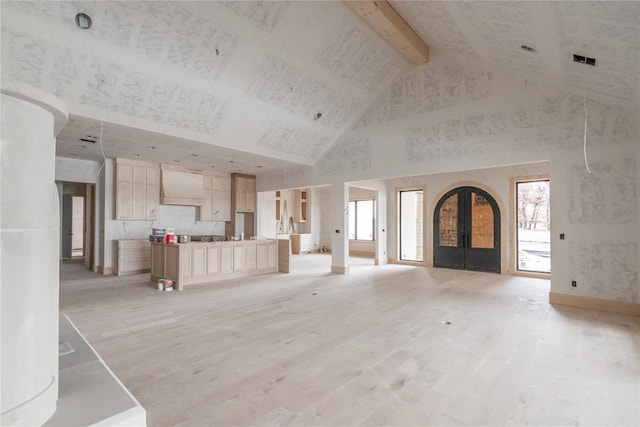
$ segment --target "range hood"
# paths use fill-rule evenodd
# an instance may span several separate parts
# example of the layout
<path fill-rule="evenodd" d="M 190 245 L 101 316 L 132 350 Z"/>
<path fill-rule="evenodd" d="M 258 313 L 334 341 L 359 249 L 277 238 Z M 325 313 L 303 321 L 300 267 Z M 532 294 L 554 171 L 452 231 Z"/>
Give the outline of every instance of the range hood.
<path fill-rule="evenodd" d="M 202 206 L 205 200 L 205 193 L 202 172 L 198 173 L 197 172 L 176 170 L 173 168 L 169 169 L 162 165 L 161 194 L 161 204 L 169 205 Z"/>

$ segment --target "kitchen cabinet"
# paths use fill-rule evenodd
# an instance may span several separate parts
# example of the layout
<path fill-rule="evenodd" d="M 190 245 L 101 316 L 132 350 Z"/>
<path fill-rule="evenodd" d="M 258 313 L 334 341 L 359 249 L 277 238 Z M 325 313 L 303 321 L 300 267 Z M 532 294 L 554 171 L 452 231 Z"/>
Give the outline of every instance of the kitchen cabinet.
<path fill-rule="evenodd" d="M 207 266 L 206 273 L 208 277 L 214 277 L 221 273 L 220 264 L 220 246 L 207 246 Z"/>
<path fill-rule="evenodd" d="M 235 212 L 246 213 L 252 213 L 256 212 L 256 180 L 255 176 L 239 174 L 232 174 L 233 181 L 232 182 L 232 189 L 234 196 L 234 206 Z"/>
<path fill-rule="evenodd" d="M 266 239 L 234 242 L 196 242 L 180 244 L 151 243 L 151 271 L 150 278 L 153 283 L 162 278 L 169 278 L 174 280 L 174 288 L 181 290 L 187 285 L 221 280 L 227 278 L 240 277 L 277 271 L 277 240 Z"/>
<path fill-rule="evenodd" d="M 149 272 L 151 268 L 151 242 L 143 239 L 128 239 L 124 240 L 118 240 L 117 245 L 117 251 L 116 276 Z"/>
<path fill-rule="evenodd" d="M 293 213 L 294 222 L 300 223 L 307 221 L 308 208 L 307 203 L 307 190 L 301 189 L 294 190 Z"/>
<path fill-rule="evenodd" d="M 234 244 L 233 251 L 233 271 L 236 272 L 245 271 L 245 244 Z"/>
<path fill-rule="evenodd" d="M 225 245 L 220 248 L 221 254 L 221 262 L 220 260 L 221 268 L 221 273 L 226 275 L 227 274 L 233 273 L 233 260 L 234 250 L 233 245 Z"/>
<path fill-rule="evenodd" d="M 306 253 L 310 253 L 312 249 L 312 234 L 291 234 L 290 236 L 292 252 L 294 254 Z"/>
<path fill-rule="evenodd" d="M 257 269 L 257 242 L 248 241 L 245 245 L 245 271 L 253 271 Z"/>
<path fill-rule="evenodd" d="M 116 220 L 153 220 L 158 219 L 159 200 L 160 188 L 160 169 L 158 164 L 122 159 L 116 159 Z"/>
<path fill-rule="evenodd" d="M 231 177 L 228 175 L 221 175 L 204 172 L 203 177 L 205 196 L 204 204 L 197 208 L 197 221 L 231 221 Z"/>

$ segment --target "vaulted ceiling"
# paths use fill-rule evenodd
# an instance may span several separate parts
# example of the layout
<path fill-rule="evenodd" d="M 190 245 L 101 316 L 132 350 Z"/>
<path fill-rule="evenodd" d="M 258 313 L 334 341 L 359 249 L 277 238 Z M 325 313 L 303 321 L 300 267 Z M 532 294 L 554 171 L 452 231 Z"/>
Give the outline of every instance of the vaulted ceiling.
<path fill-rule="evenodd" d="M 280 168 L 313 165 L 337 139 L 376 103 L 376 98 L 411 65 L 343 2 L 108 2 L 2 1 L 2 77 L 18 79 L 56 94 L 68 102 L 72 120 L 58 137 L 57 152 L 60 156 L 99 160 L 103 157 L 97 140 L 101 131 L 105 155 L 179 163 L 186 166 L 255 173 Z M 621 102 L 638 102 L 640 66 L 640 2 L 390 2 L 427 44 L 432 52 L 483 61 L 487 66 L 600 94 Z M 89 30 L 80 30 L 73 20 L 78 12 L 88 13 L 94 22 Z M 596 67 L 575 64 L 570 60 L 573 53 L 597 57 Z M 522 45 L 533 47 L 537 52 L 524 52 Z"/>

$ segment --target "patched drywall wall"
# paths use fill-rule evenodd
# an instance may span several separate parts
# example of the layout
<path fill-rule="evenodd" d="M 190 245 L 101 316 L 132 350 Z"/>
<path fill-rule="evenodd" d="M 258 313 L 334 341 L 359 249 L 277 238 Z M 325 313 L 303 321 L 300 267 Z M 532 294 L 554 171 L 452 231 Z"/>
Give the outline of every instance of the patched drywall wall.
<path fill-rule="evenodd" d="M 201 147 L 204 143 L 309 165 L 314 163 L 398 73 L 407 67 L 407 61 L 342 2 L 102 2 L 86 1 L 81 4 L 69 1 L 43 2 L 3 2 L 2 25 L 2 75 L 42 88 L 63 98 L 79 121 L 85 117 L 179 137 Z M 84 32 L 75 27 L 73 18 L 80 10 L 92 17 L 93 27 Z M 143 152 L 142 148 L 153 141 L 130 138 L 131 153 L 118 153 L 121 158 Z"/>
<path fill-rule="evenodd" d="M 582 93 L 533 78 L 524 79 L 469 61 L 464 62 L 435 53 L 430 63 L 406 72 L 386 89 L 371 108 L 326 152 L 313 169 L 303 172 L 294 180 L 299 186 L 407 176 L 419 177 L 455 171 L 475 171 L 452 176 L 452 180 L 467 180 L 492 185 L 496 178 L 489 175 L 480 180 L 476 170 L 548 161 L 551 185 L 552 239 L 552 292 L 634 302 L 639 302 L 638 254 L 640 242 L 638 195 L 638 152 L 640 143 L 637 106 L 620 99 L 590 92 Z M 591 172 L 587 173 L 583 152 L 585 117 L 585 104 L 588 112 L 587 149 Z M 267 188 L 282 179 L 281 173 L 262 178 L 259 184 Z M 500 186 L 499 195 L 508 209 L 510 195 Z M 389 254 L 395 253 L 395 237 L 389 233 Z M 592 260 L 599 257 L 609 268 L 603 269 Z M 388 218 L 393 218 L 391 199 L 387 209 Z M 424 178 L 412 178 L 396 182 L 412 182 Z M 571 287 L 571 280 L 577 280 L 579 286 Z M 510 224 L 503 224 L 503 231 L 508 232 Z M 559 241 L 560 232 L 565 234 L 566 240 Z"/>
<path fill-rule="evenodd" d="M 100 165 L 96 162 L 78 159 L 73 159 L 61 157 L 56 157 L 55 174 L 56 172 L 56 181 L 87 183 L 95 184 L 98 179 L 98 172 Z"/>
<path fill-rule="evenodd" d="M 390 260 L 398 260 L 398 225 L 395 221 L 397 217 L 397 190 L 404 187 L 419 187 L 424 189 L 424 235 L 423 266 L 433 266 L 433 254 L 434 212 L 436 205 L 442 196 L 448 191 L 461 186 L 474 186 L 486 191 L 495 199 L 499 206 L 501 218 L 500 243 L 502 249 L 501 254 L 501 269 L 503 273 L 511 273 L 515 271 L 516 261 L 516 249 L 514 239 L 515 223 L 514 193 L 511 180 L 536 176 L 544 176 L 549 174 L 549 162 L 544 162 L 521 165 L 468 171 L 416 176 L 386 180 L 387 193 L 395 195 L 389 198 L 386 206 L 387 218 L 391 218 L 387 224 L 390 238 L 387 247 Z"/>

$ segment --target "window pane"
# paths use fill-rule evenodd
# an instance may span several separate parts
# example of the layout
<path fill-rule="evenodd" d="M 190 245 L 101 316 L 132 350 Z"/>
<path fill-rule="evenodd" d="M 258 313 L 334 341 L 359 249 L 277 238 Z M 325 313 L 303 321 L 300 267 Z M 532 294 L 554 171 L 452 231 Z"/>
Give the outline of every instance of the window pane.
<path fill-rule="evenodd" d="M 471 248 L 479 248 L 494 249 L 494 216 L 493 209 L 488 201 L 482 195 L 472 192 L 471 195 Z"/>
<path fill-rule="evenodd" d="M 447 247 L 458 247 L 458 195 L 457 193 L 450 196 L 441 206 L 439 216 L 439 245 Z"/>
<path fill-rule="evenodd" d="M 423 261 L 423 191 L 419 190 L 412 190 L 410 191 L 402 191 L 399 193 L 400 199 L 400 211 L 399 215 L 400 227 L 400 251 L 399 256 L 401 260 L 412 261 Z"/>
<path fill-rule="evenodd" d="M 355 202 L 349 202 L 348 206 L 349 224 L 349 239 L 353 240 L 354 239 L 356 238 L 356 209 Z"/>
<path fill-rule="evenodd" d="M 541 181 L 521 182 L 517 183 L 517 207 L 518 225 L 517 234 L 518 270 L 550 273 L 550 205 L 549 194 L 550 186 L 548 180 Z"/>
<path fill-rule="evenodd" d="M 356 207 L 357 221 L 356 225 L 357 229 L 356 235 L 356 239 L 361 240 L 373 240 L 374 211 L 374 200 L 366 200 L 364 201 L 356 201 Z"/>

